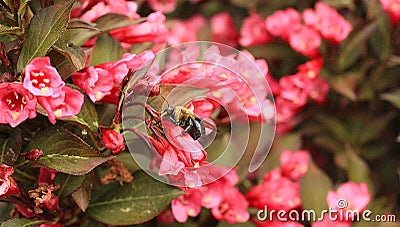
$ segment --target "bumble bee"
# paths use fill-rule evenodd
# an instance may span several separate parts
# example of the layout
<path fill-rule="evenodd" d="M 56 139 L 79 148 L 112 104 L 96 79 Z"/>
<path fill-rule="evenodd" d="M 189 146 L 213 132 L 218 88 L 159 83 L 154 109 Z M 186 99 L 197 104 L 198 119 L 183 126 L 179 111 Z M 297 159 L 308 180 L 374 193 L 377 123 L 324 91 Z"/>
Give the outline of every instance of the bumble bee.
<path fill-rule="evenodd" d="M 187 133 L 195 140 L 198 140 L 202 144 L 205 139 L 205 127 L 201 118 L 196 115 L 189 109 L 182 106 L 177 106 L 175 107 L 169 107 L 163 111 L 162 115 L 162 120 L 168 120 L 174 124 L 183 128 L 184 129 L 181 134 L 182 136 Z"/>

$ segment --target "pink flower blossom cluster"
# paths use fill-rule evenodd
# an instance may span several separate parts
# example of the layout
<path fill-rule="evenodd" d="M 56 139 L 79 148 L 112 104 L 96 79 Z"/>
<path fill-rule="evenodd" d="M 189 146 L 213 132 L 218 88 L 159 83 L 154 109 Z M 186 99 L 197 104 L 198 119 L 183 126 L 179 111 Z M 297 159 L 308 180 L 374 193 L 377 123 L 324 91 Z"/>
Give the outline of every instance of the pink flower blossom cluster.
<path fill-rule="evenodd" d="M 247 47 L 262 44 L 273 41 L 271 36 L 278 37 L 289 43 L 293 50 L 299 52 L 308 57 L 317 57 L 319 54 L 318 48 L 321 46 L 322 38 L 335 43 L 341 43 L 348 35 L 352 31 L 352 27 L 350 23 L 334 9 L 322 2 L 317 2 L 314 9 L 305 9 L 302 13 L 292 8 L 288 8 L 284 10 L 278 10 L 264 20 L 262 16 L 254 12 L 244 20 L 241 28 L 239 41 L 240 45 Z"/>
<path fill-rule="evenodd" d="M 150 51 L 146 51 L 138 55 L 125 53 L 120 60 L 113 62 L 108 62 L 93 66 L 87 66 L 82 70 L 73 74 L 72 75 L 73 83 L 84 91 L 90 98 L 94 102 L 100 101 L 103 102 L 116 104 L 118 101 L 121 83 L 124 78 L 128 73 L 129 70 L 136 70 L 144 63 L 154 58 L 154 53 Z"/>
<path fill-rule="evenodd" d="M 294 152 L 285 149 L 281 154 L 280 159 L 281 167 L 266 173 L 263 178 L 263 182 L 250 189 L 246 194 L 246 198 L 249 202 L 249 206 L 262 210 L 267 206 L 268 210 L 274 210 L 276 211 L 283 210 L 287 212 L 294 210 L 301 212 L 302 208 L 302 203 L 300 193 L 300 183 L 302 178 L 308 169 L 308 164 L 310 157 L 309 153 L 305 150 L 301 150 Z M 359 211 L 360 214 L 365 210 L 370 201 L 371 196 L 365 183 L 357 184 L 353 182 L 346 182 L 338 187 L 337 191 L 330 190 L 327 195 L 327 203 L 330 208 L 338 211 L 343 210 Z M 330 220 L 326 214 L 323 220 L 313 223 L 312 227 L 327 226 L 350 226 L 352 217 L 345 217 L 345 215 L 337 218 L 337 220 Z M 252 220 L 259 226 L 304 226 L 293 220 L 286 222 L 282 222 L 276 217 L 269 217 L 266 221 Z M 346 207 L 338 207 L 338 200 L 344 200 L 350 205 Z"/>
<path fill-rule="evenodd" d="M 279 91 L 276 95 L 275 100 L 276 109 L 277 133 L 282 134 L 291 130 L 296 123 L 295 117 L 298 112 L 307 104 L 307 100 L 310 99 L 321 104 L 325 102 L 327 94 L 329 90 L 329 86 L 326 80 L 325 80 L 319 76 L 320 71 L 323 65 L 323 61 L 321 58 L 317 58 L 298 66 L 298 72 L 293 75 L 289 75 L 282 77 L 279 81 Z"/>
<path fill-rule="evenodd" d="M 166 42 L 169 35 L 169 31 L 165 24 L 166 16 L 161 12 L 167 12 L 171 11 L 175 8 L 176 2 L 172 1 L 149 1 L 150 5 L 159 11 L 150 14 L 145 18 L 145 22 L 112 30 L 110 33 L 114 38 L 121 42 L 122 46 L 129 50 L 131 45 L 136 43 L 151 42 L 158 44 Z M 76 18 L 80 18 L 87 21 L 93 22 L 101 16 L 111 13 L 124 15 L 132 19 L 138 20 L 142 18 L 137 12 L 137 2 L 121 0 L 113 1 L 109 0 L 99 1 L 95 4 L 90 0 L 82 0 L 80 7 L 73 10 L 70 17 Z M 89 46 L 94 42 L 88 42 Z"/>
<path fill-rule="evenodd" d="M 78 91 L 66 85 L 55 68 L 51 66 L 49 57 L 34 58 L 25 68 L 24 73 L 23 82 L 8 82 L 0 83 L 0 123 L 8 123 L 13 127 L 15 127 L 27 119 L 36 117 L 36 105 L 39 104 L 45 111 L 51 123 L 56 124 L 56 118 L 63 118 L 75 116 L 79 113 L 84 101 L 84 96 Z"/>
<path fill-rule="evenodd" d="M 179 222 L 186 222 L 189 217 L 196 217 L 200 212 L 202 207 L 210 209 L 214 219 L 226 221 L 231 224 L 235 223 L 246 222 L 250 216 L 247 210 L 249 205 L 244 196 L 234 185 L 238 183 L 239 178 L 235 171 L 233 170 L 223 177 L 211 183 L 200 188 L 182 188 L 186 193 L 172 201 L 171 205 L 173 217 Z M 219 171 L 216 167 L 214 171 Z"/>
<path fill-rule="evenodd" d="M 311 57 L 315 57 L 319 55 L 318 49 L 321 44 L 321 37 L 329 41 L 336 43 L 342 42 L 348 35 L 352 31 L 352 27 L 350 23 L 334 9 L 322 2 L 317 2 L 315 5 L 315 9 L 305 9 L 302 14 L 293 8 L 289 8 L 285 10 L 279 10 L 265 19 L 265 28 L 271 35 L 282 38 L 284 40 L 296 51 L 301 53 L 306 56 Z"/>

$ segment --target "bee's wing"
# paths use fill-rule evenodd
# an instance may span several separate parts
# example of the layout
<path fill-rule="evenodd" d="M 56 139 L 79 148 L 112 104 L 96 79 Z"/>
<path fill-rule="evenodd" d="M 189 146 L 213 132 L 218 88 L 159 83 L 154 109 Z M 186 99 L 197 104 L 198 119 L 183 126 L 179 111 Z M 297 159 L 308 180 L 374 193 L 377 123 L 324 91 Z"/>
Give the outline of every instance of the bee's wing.
<path fill-rule="evenodd" d="M 204 118 L 202 119 L 201 120 L 201 124 L 204 125 L 205 132 L 203 137 L 201 143 L 203 146 L 204 147 L 208 147 L 214 140 L 218 131 L 217 127 L 213 121 L 209 118 Z"/>

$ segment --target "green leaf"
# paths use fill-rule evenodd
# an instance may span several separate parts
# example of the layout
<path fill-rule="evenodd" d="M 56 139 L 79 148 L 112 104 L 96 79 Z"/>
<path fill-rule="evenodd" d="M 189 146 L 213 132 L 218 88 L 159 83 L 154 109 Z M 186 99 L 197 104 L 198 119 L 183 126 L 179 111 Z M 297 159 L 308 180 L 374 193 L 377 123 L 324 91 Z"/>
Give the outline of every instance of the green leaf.
<path fill-rule="evenodd" d="M 93 178 L 94 178 L 94 174 L 92 173 L 93 174 L 89 174 L 85 179 L 83 183 L 79 189 L 72 193 L 72 197 L 75 202 L 82 211 L 85 212 L 89 204 L 90 199 L 91 195 Z"/>
<path fill-rule="evenodd" d="M 61 77 L 64 81 L 68 79 L 73 73 L 77 71 L 75 67 L 71 61 L 70 58 L 62 54 L 54 49 L 53 49 L 46 55 L 50 57 L 51 65 L 56 68 Z"/>
<path fill-rule="evenodd" d="M 320 214 L 322 210 L 326 210 L 328 207 L 326 200 L 327 193 L 332 187 L 332 183 L 328 176 L 321 170 L 316 166 L 312 160 L 310 160 L 308 169 L 306 173 L 303 177 L 301 181 L 300 192 L 302 200 L 303 209 L 308 210 L 314 210 L 318 214 Z"/>
<path fill-rule="evenodd" d="M 319 115 L 315 117 L 321 124 L 325 126 L 328 130 L 335 138 L 341 142 L 347 142 L 350 136 L 349 131 L 345 123 L 338 119 L 334 117 L 323 115 Z"/>
<path fill-rule="evenodd" d="M 0 202 L 0 222 L 3 222 L 8 220 L 9 218 L 10 220 L 10 213 L 14 208 L 15 206 L 12 204 L 8 202 Z"/>
<path fill-rule="evenodd" d="M 60 37 L 66 29 L 70 11 L 73 3 L 73 1 L 69 1 L 63 5 L 56 5 L 45 8 L 41 10 L 32 18 L 27 37 L 18 60 L 17 67 L 17 72 L 22 72 L 27 64 L 32 60 L 37 57 L 41 57 L 45 55 L 49 49 Z"/>
<path fill-rule="evenodd" d="M 31 0 L 21 0 L 20 3 L 20 5 L 18 11 L 18 24 L 20 25 L 23 23 L 21 22 L 27 8 L 28 4 Z"/>
<path fill-rule="evenodd" d="M 106 14 L 97 19 L 95 22 L 96 23 L 98 28 L 104 32 L 110 31 L 115 29 L 124 27 L 140 23 L 146 20 L 145 18 L 137 19 L 138 20 L 133 19 L 121 14 Z"/>
<path fill-rule="evenodd" d="M 90 61 L 90 65 L 94 66 L 105 62 L 112 62 L 121 59 L 121 57 L 125 52 L 125 51 L 121 46 L 119 42 L 109 34 L 104 34 L 98 38 L 92 52 Z"/>
<path fill-rule="evenodd" d="M 75 191 L 81 186 L 84 181 L 86 177 L 86 175 L 80 176 L 69 175 L 69 174 L 58 173 L 55 179 L 55 185 L 59 185 L 58 184 L 62 187 L 56 192 L 58 197 L 65 197 L 69 195 Z"/>
<path fill-rule="evenodd" d="M 368 124 L 363 124 L 361 129 L 358 133 L 357 131 L 358 138 L 358 142 L 362 145 L 369 143 L 374 140 L 380 138 L 385 129 L 389 128 L 390 124 L 390 122 L 395 116 L 395 114 L 391 113 L 385 114 L 381 113 L 381 116 L 378 117 L 374 116 L 370 118 L 363 122 L 368 122 Z"/>
<path fill-rule="evenodd" d="M 113 158 L 113 157 L 98 152 L 77 136 L 64 129 L 55 127 L 51 127 L 38 133 L 30 142 L 27 147 L 27 151 L 34 148 L 43 150 L 44 154 L 38 161 L 40 163 L 50 168 L 63 173 L 74 175 L 83 175 L 89 172 L 99 165 Z"/>
<path fill-rule="evenodd" d="M 349 180 L 350 180 L 356 183 L 365 183 L 368 185 L 369 191 L 372 195 L 374 190 L 373 184 L 371 180 L 371 176 L 370 170 L 366 162 L 360 157 L 352 150 L 351 149 L 347 149 L 347 154 L 349 157 L 347 167 L 348 174 Z"/>
<path fill-rule="evenodd" d="M 354 10 L 355 8 L 354 2 L 351 0 L 323 0 L 321 1 L 332 7 L 337 9 L 339 8 L 343 8 L 345 7 L 349 9 Z"/>
<path fill-rule="evenodd" d="M 96 26 L 95 28 L 95 24 L 79 19 L 74 18 L 70 21 L 68 25 L 67 29 L 61 39 L 69 43 L 72 43 L 77 46 L 81 46 L 82 45 L 91 38 L 101 33 L 101 32 Z"/>
<path fill-rule="evenodd" d="M 1 25 L 3 26 L 0 26 L 0 35 L 8 34 L 15 35 L 21 35 L 22 31 L 23 30 L 19 27 L 9 27 L 5 25 Z"/>
<path fill-rule="evenodd" d="M 356 89 L 357 87 L 357 81 L 358 81 L 360 77 L 360 73 L 356 72 L 353 72 L 348 74 L 340 76 L 334 77 L 329 83 L 333 89 L 334 90 L 338 93 L 351 100 L 352 101 L 356 101 L 357 99 Z"/>
<path fill-rule="evenodd" d="M 391 30 L 392 30 L 390 22 L 386 17 L 381 17 L 378 21 L 378 25 L 377 29 L 378 31 L 371 34 L 369 41 L 373 51 L 378 55 L 380 59 L 384 61 L 389 57 L 391 50 Z"/>
<path fill-rule="evenodd" d="M 87 95 L 85 95 L 84 102 L 80 111 L 77 115 L 69 118 L 61 118 L 61 120 L 75 122 L 81 125 L 85 126 L 89 129 L 94 132 L 98 132 L 98 116 L 94 104 Z"/>
<path fill-rule="evenodd" d="M 0 156 L 0 163 L 3 163 L 9 165 L 13 165 L 17 160 L 19 156 L 21 150 L 22 144 L 22 138 L 21 133 L 17 130 L 10 130 L 9 134 L 6 134 L 0 133 L 0 147 L 1 151 Z"/>
<path fill-rule="evenodd" d="M 123 152 L 125 153 L 120 153 L 120 154 L 116 156 L 115 160 L 122 162 L 125 167 L 129 169 L 132 173 L 138 171 L 142 169 L 140 167 L 133 158 L 131 154 L 127 152 Z"/>
<path fill-rule="evenodd" d="M 397 89 L 390 92 L 386 93 L 380 95 L 380 98 L 389 102 L 395 107 L 400 110 L 400 89 Z"/>
<path fill-rule="evenodd" d="M 70 60 L 73 65 L 75 69 L 75 71 L 78 71 L 84 68 L 86 64 L 86 55 L 84 51 L 80 47 L 73 45 L 75 44 L 64 42 L 66 41 L 58 40 L 53 46 L 54 49 L 65 56 Z"/>
<path fill-rule="evenodd" d="M 340 51 L 338 59 L 338 64 L 339 68 L 343 70 L 346 69 L 355 63 L 360 57 L 363 53 L 362 52 L 365 48 L 364 49 L 367 40 L 370 36 L 377 28 L 377 21 L 372 21 L 371 23 L 365 26 L 363 26 L 363 29 L 354 34 L 343 42 L 340 47 Z"/>
<path fill-rule="evenodd" d="M 2 223 L 1 226 L 2 227 L 31 227 L 39 225 L 46 222 L 47 221 L 42 220 L 38 220 L 22 218 L 14 218 L 16 219 L 11 219 L 7 221 Z"/>
<path fill-rule="evenodd" d="M 165 209 L 168 204 L 175 198 L 182 194 L 182 191 L 177 188 L 165 184 L 154 179 L 143 172 L 141 171 L 134 174 L 134 185 L 128 184 L 121 186 L 117 184 L 104 185 L 101 191 L 97 191 L 97 196 L 93 200 L 86 211 L 87 214 L 98 221 L 111 225 L 126 225 L 142 223 L 152 219 Z"/>

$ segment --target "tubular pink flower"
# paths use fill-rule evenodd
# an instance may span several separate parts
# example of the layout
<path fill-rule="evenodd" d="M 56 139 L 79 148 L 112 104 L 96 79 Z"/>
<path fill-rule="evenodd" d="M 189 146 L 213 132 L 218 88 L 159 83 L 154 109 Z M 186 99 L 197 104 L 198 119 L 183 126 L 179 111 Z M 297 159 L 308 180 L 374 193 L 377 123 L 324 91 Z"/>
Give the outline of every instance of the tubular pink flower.
<path fill-rule="evenodd" d="M 69 87 L 65 86 L 62 90 L 62 95 L 56 98 L 48 97 L 38 97 L 38 102 L 47 112 L 49 120 L 52 124 L 56 124 L 56 118 L 60 118 L 73 117 L 79 113 L 84 102 L 84 95 L 78 91 Z"/>
<path fill-rule="evenodd" d="M 186 42 L 195 41 L 197 40 L 197 35 L 200 29 L 206 25 L 206 19 L 201 15 L 194 15 L 194 16 L 185 21 L 179 21 L 175 23 L 171 29 L 170 34 L 167 41 L 169 45 L 175 45 Z"/>
<path fill-rule="evenodd" d="M 272 38 L 267 31 L 265 27 L 265 21 L 261 15 L 256 13 L 251 13 L 250 16 L 244 19 L 243 24 L 240 30 L 240 34 L 239 43 L 242 46 L 247 47 L 255 45 L 264 44 L 272 40 Z"/>
<path fill-rule="evenodd" d="M 238 45 L 238 41 L 239 35 L 234 23 L 234 21 L 231 15 L 227 12 L 223 12 L 212 16 L 210 23 L 211 27 L 212 39 L 213 41 L 222 43 L 230 46 L 235 47 Z"/>
<path fill-rule="evenodd" d="M 148 0 L 148 3 L 153 10 L 155 11 L 159 11 L 165 13 L 169 13 L 175 10 L 177 4 L 177 0 Z"/>
<path fill-rule="evenodd" d="M 280 158 L 282 175 L 288 177 L 293 180 L 299 180 L 306 172 L 308 168 L 308 162 L 310 158 L 310 156 L 307 151 L 303 150 L 301 150 L 294 152 L 294 153 L 288 150 L 283 150 L 280 156 Z"/>
<path fill-rule="evenodd" d="M 0 167 L 0 196 L 18 195 L 21 193 L 17 184 L 11 176 L 12 175 L 14 171 L 12 166 L 8 166 L 4 164 L 1 164 Z"/>
<path fill-rule="evenodd" d="M 185 189 L 185 194 L 173 200 L 171 204 L 172 212 L 173 215 L 178 222 L 186 222 L 189 216 L 191 217 L 195 217 L 196 216 L 200 213 L 201 209 L 201 203 L 202 193 L 200 189 L 196 188 L 192 188 L 190 189 Z"/>
<path fill-rule="evenodd" d="M 145 22 L 117 29 L 110 32 L 112 36 L 118 40 L 118 41 L 131 44 L 136 43 L 148 42 L 161 43 L 165 42 L 168 37 L 169 32 L 165 24 L 166 16 L 160 12 L 155 12 L 150 14 L 147 18 Z"/>
<path fill-rule="evenodd" d="M 359 211 L 360 214 L 365 210 L 371 199 L 371 194 L 369 193 L 367 185 L 365 183 L 357 184 L 353 182 L 347 182 L 341 185 L 340 185 L 336 192 L 334 191 L 329 191 L 327 197 L 327 202 L 330 208 L 337 210 L 342 210 Z M 346 220 L 346 218 L 353 218 L 347 214 L 346 216 L 344 211 L 342 216 L 338 216 L 340 221 Z"/>
<path fill-rule="evenodd" d="M 29 91 L 25 89 L 21 83 L 13 83 L 5 82 L 0 84 L 0 123 L 9 124 L 13 127 L 15 127 L 24 121 L 28 118 L 32 118 L 36 117 L 36 107 L 37 99 Z"/>
<path fill-rule="evenodd" d="M 266 18 L 265 23 L 266 30 L 272 35 L 275 36 L 280 37 L 285 40 L 288 40 L 289 36 L 289 34 L 300 26 L 302 21 L 301 22 L 301 17 L 300 13 L 296 10 L 292 8 L 288 8 L 284 10 L 279 10 L 275 12 L 271 15 Z"/>
<path fill-rule="evenodd" d="M 47 97 L 58 97 L 62 93 L 62 89 L 65 84 L 59 74 L 55 68 L 51 66 L 49 57 L 41 57 L 34 59 L 27 65 L 25 69 L 23 85 L 25 89 L 29 90 L 33 94 L 36 96 Z"/>

